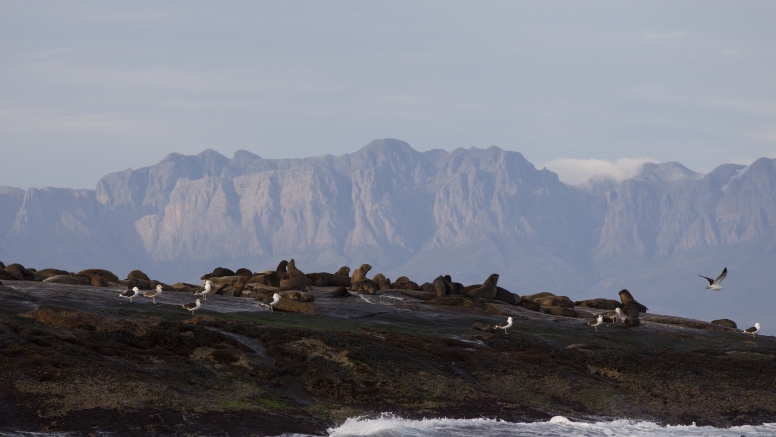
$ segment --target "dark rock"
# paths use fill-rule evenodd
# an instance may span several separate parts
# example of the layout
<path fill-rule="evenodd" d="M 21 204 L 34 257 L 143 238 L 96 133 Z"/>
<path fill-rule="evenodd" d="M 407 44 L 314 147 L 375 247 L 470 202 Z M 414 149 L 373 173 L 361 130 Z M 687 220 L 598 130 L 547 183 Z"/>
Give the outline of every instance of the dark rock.
<path fill-rule="evenodd" d="M 723 326 L 735 329 L 737 329 L 737 326 L 735 322 L 729 319 L 717 319 L 719 320 L 714 320 L 710 323 L 716 325 Z"/>
<path fill-rule="evenodd" d="M 463 297 L 457 296 L 448 296 L 439 298 L 437 297 L 427 301 L 426 303 L 432 305 L 444 305 L 455 306 L 474 307 L 475 305 L 471 300 Z"/>
<path fill-rule="evenodd" d="M 640 325 L 640 319 L 637 317 L 634 318 L 628 317 L 623 320 L 623 321 L 626 326 L 631 327 L 636 327 Z"/>
<path fill-rule="evenodd" d="M 424 292 L 417 290 L 400 290 L 400 294 L 411 297 L 427 301 L 433 299 L 434 295 L 429 292 Z"/>

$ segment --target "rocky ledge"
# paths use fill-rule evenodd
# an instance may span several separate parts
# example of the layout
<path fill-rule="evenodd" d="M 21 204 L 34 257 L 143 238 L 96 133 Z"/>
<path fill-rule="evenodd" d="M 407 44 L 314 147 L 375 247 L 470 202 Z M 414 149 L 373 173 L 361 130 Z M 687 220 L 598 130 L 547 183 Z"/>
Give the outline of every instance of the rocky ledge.
<path fill-rule="evenodd" d="M 405 290 L 372 290 L 373 294 L 335 293 L 335 287 L 310 287 L 312 314 L 268 310 L 252 298 L 211 295 L 193 315 L 180 306 L 195 299 L 191 292 L 164 292 L 154 303 L 140 295 L 131 302 L 117 296 L 127 287 L 5 280 L 0 288 L 0 362 L 5 374 L 0 385 L 0 431 L 119 432 L 123 435 L 277 435 L 283 433 L 325 434 L 325 430 L 349 417 L 391 412 L 406 417 L 491 417 L 514 421 L 534 421 L 562 415 L 580 420 L 611 418 L 643 419 L 663 423 L 726 426 L 776 421 L 776 341 L 768 336 L 748 336 L 735 329 L 674 317 L 642 314 L 637 328 L 608 322 L 595 329 L 585 322 L 605 309 L 573 307 L 579 318 L 545 313 L 494 301 L 483 306 L 451 305 L 414 297 Z M 477 331 L 471 327 L 503 322 L 510 315 L 515 323 L 506 333 Z"/>

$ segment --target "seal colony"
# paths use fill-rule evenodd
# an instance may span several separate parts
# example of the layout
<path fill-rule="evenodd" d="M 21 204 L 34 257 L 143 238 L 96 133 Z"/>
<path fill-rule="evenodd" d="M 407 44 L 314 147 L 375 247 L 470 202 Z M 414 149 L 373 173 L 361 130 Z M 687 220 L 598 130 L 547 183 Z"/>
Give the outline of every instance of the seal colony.
<path fill-rule="evenodd" d="M 141 270 L 132 270 L 125 280 L 119 280 L 115 274 L 103 269 L 89 269 L 76 273 L 50 268 L 39 271 L 25 268 L 19 264 L 0 265 L 3 276 L 54 283 L 91 285 L 107 287 L 111 284 L 123 284 L 128 289 L 119 296 L 133 302 L 133 298 L 141 294 L 156 304 L 163 291 L 190 292 L 202 299 L 183 307 L 192 313 L 203 306 L 209 294 L 220 295 L 224 297 L 246 297 L 256 299 L 259 307 L 286 312 L 315 313 L 314 298 L 309 292 L 312 287 L 337 287 L 331 296 L 345 298 L 354 295 L 378 295 L 382 292 L 397 291 L 405 296 L 421 300 L 431 305 L 480 309 L 495 314 L 504 313 L 496 307 L 502 305 L 518 306 L 530 311 L 538 311 L 548 315 L 579 319 L 581 313 L 592 318 L 586 324 L 593 327 L 616 325 L 633 328 L 641 325 L 641 315 L 647 312 L 648 308 L 636 300 L 628 289 L 618 291 L 619 300 L 602 298 L 574 301 L 567 297 L 544 292 L 521 296 L 498 285 L 499 275 L 495 273 L 488 276 L 483 283 L 466 286 L 454 281 L 450 275 L 439 275 L 430 282 L 424 282 L 420 285 L 406 276 L 401 276 L 393 282 L 382 273 L 378 273 L 371 278 L 367 277 L 373 266 L 363 263 L 350 274 L 351 268 L 343 265 L 334 273 L 324 272 L 304 273 L 293 259 L 280 261 L 274 270 L 262 270 L 255 273 L 245 267 L 234 270 L 217 266 L 212 272 L 201 275 L 201 286 L 184 283 L 169 285 L 151 279 Z M 514 319 L 510 316 L 507 321 L 496 325 L 479 321 L 471 327 L 476 330 L 492 332 L 512 327 Z M 725 267 L 716 280 L 701 275 L 708 283 L 707 290 L 722 290 L 721 284 L 729 271 Z M 736 329 L 736 323 L 726 318 L 710 322 L 714 325 Z M 759 323 L 744 332 L 754 336 L 761 328 Z M 610 310 L 600 314 L 597 310 Z"/>
<path fill-rule="evenodd" d="M 449 275 L 389 278 L 375 268 L 366 272 L 352 292 L 352 271 L 304 273 L 306 277 L 349 285 L 303 285 L 288 291 L 262 284 L 261 276 L 246 270 L 221 268 L 207 274 L 212 287 L 206 301 L 197 293 L 202 283 L 161 284 L 162 295 L 129 304 L 116 294 L 152 284 L 154 280 L 136 270 L 127 280 L 104 287 L 56 282 L 4 280 L 0 290 L 0 350 L 10 383 L 2 388 L 5 424 L 20 423 L 16 431 L 106 432 L 131 423 L 139 434 L 185 435 L 322 434 L 330 425 L 357 415 L 372 415 L 389 409 L 405 417 L 485 417 L 520 422 L 549 419 L 553 415 L 659 420 L 667 424 L 699 424 L 726 426 L 772 422 L 776 416 L 776 339 L 735 328 L 732 320 L 720 319 L 714 324 L 641 312 L 655 303 L 630 290 L 580 302 L 547 292 L 519 295 L 500 279 L 483 274 L 483 284 L 461 284 Z M 494 292 L 494 298 L 467 295 L 473 290 Z M 600 318 L 601 326 L 582 324 Z M 307 270 L 297 258 L 296 270 Z M 370 281 L 380 285 L 372 295 Z"/>

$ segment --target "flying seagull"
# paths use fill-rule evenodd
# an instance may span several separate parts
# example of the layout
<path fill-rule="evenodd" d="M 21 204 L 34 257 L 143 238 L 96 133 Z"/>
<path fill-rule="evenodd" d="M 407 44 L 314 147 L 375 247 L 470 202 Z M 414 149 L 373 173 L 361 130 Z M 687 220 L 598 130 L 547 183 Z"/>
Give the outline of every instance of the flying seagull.
<path fill-rule="evenodd" d="M 203 300 L 207 300 L 206 295 L 210 293 L 212 289 L 212 284 L 210 280 L 209 279 L 205 281 L 205 285 L 197 290 L 195 291 L 195 295 L 202 295 L 203 299 Z"/>
<path fill-rule="evenodd" d="M 132 302 L 132 299 L 135 297 L 139 294 L 140 294 L 140 289 L 139 291 L 138 287 L 133 287 L 130 291 L 130 289 L 127 290 L 123 293 L 118 296 L 122 297 L 127 298 Z"/>
<path fill-rule="evenodd" d="M 188 310 L 191 311 L 192 316 L 194 315 L 194 311 L 200 308 L 201 304 L 200 299 L 196 299 L 196 303 L 189 303 L 182 305 L 183 308 Z"/>
<path fill-rule="evenodd" d="M 717 280 L 712 280 L 711 278 L 700 275 L 698 275 L 708 281 L 709 285 L 704 288 L 717 291 L 722 289 L 721 283 L 725 278 L 727 274 L 727 268 L 725 267 L 720 275 L 715 279 Z"/>
<path fill-rule="evenodd" d="M 751 333 L 753 338 L 754 338 L 756 333 L 759 332 L 760 328 L 761 327 L 759 323 L 755 323 L 755 327 L 751 327 L 743 331 L 743 333 Z"/>
<path fill-rule="evenodd" d="M 154 305 L 155 303 L 155 298 L 161 295 L 162 291 L 162 287 L 161 285 L 157 285 L 156 289 L 143 293 L 143 296 L 152 298 L 153 300 Z"/>
<path fill-rule="evenodd" d="M 507 334 L 507 329 L 511 327 L 513 323 L 513 321 L 512 317 L 508 317 L 507 322 L 503 322 L 498 324 L 494 326 L 494 330 L 497 329 L 503 329 L 506 336 Z"/>
<path fill-rule="evenodd" d="M 597 319 L 592 321 L 590 321 L 587 323 L 589 326 L 593 326 L 597 332 L 597 326 L 599 326 L 603 324 L 603 315 L 598 315 Z"/>

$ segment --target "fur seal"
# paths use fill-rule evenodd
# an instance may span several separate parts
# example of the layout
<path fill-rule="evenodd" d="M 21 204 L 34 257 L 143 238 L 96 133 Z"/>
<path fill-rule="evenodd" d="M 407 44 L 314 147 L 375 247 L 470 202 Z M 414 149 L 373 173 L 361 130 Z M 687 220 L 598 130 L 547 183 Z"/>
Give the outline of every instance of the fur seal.
<path fill-rule="evenodd" d="M 550 296 L 555 296 L 555 294 L 548 292 L 540 292 L 535 294 L 527 295 L 523 296 L 523 298 L 533 301 L 535 301 L 535 299 L 542 298 Z"/>
<path fill-rule="evenodd" d="M 431 287 L 434 294 L 436 298 L 440 299 L 451 293 L 449 289 L 446 282 L 442 276 L 438 276 L 433 282 Z"/>
<path fill-rule="evenodd" d="M 280 282 L 287 271 L 288 261 L 282 260 L 274 271 L 265 271 L 255 275 L 249 280 L 249 283 L 256 283 L 263 285 L 274 287 L 280 287 Z"/>
<path fill-rule="evenodd" d="M 342 266 L 334 275 L 340 276 L 344 276 L 349 277 L 350 275 L 350 268 L 347 266 Z"/>
<path fill-rule="evenodd" d="M 214 293 L 217 294 L 229 297 L 241 297 L 244 290 L 247 284 L 249 278 L 245 276 L 236 276 L 239 278 L 236 282 L 229 284 L 229 283 L 221 285 Z"/>
<path fill-rule="evenodd" d="M 101 276 L 110 282 L 115 283 L 119 283 L 119 277 L 107 270 L 101 269 L 88 269 L 78 272 L 78 273 L 86 276 L 87 277 L 94 275 L 98 275 Z"/>
<path fill-rule="evenodd" d="M 347 297 L 351 295 L 345 286 L 339 286 L 334 290 L 333 295 L 335 297 Z"/>
<path fill-rule="evenodd" d="M 75 278 L 68 275 L 55 275 L 48 278 L 41 282 L 48 283 L 66 284 L 73 285 L 80 285 L 80 282 Z"/>
<path fill-rule="evenodd" d="M 541 306 L 537 303 L 531 300 L 529 300 L 524 297 L 523 296 L 518 303 L 518 305 L 529 310 L 535 311 L 539 311 L 541 310 Z"/>
<path fill-rule="evenodd" d="M 322 287 L 328 286 L 328 280 L 327 276 L 320 273 L 310 273 L 306 275 L 311 281 L 312 285 Z"/>
<path fill-rule="evenodd" d="M 251 278 L 253 276 L 253 272 L 249 269 L 245 268 L 239 268 L 235 273 L 236 276 L 245 276 L 249 278 Z"/>
<path fill-rule="evenodd" d="M 473 329 L 485 332 L 494 332 L 494 330 L 493 325 L 489 322 L 484 321 L 480 320 L 476 320 L 478 321 L 475 321 L 472 327 Z"/>
<path fill-rule="evenodd" d="M 379 284 L 385 282 L 386 280 L 386 278 L 384 274 L 382 273 L 378 273 L 371 279 L 375 282 Z"/>
<path fill-rule="evenodd" d="M 96 287 L 108 287 L 109 283 L 106 279 L 101 276 L 97 275 L 93 275 L 89 277 L 89 285 Z"/>
<path fill-rule="evenodd" d="M 226 276 L 235 276 L 235 274 L 232 270 L 222 267 L 218 267 L 213 270 L 213 272 L 202 276 L 200 279 L 203 280 L 212 278 L 216 278 Z"/>
<path fill-rule="evenodd" d="M 541 306 L 552 307 L 556 307 L 573 308 L 574 304 L 568 297 L 564 296 L 546 296 L 548 297 L 538 298 L 533 301 L 538 302 Z"/>
<path fill-rule="evenodd" d="M 597 299 L 592 299 L 574 302 L 574 305 L 582 307 L 600 309 L 609 310 L 613 310 L 617 308 L 622 308 L 623 306 L 621 303 L 615 300 L 602 298 L 595 298 Z"/>
<path fill-rule="evenodd" d="M 371 270 L 372 266 L 368 264 L 363 264 L 354 271 L 351 280 L 351 290 L 354 290 L 358 283 L 367 280 L 367 274 L 369 270 Z"/>
<path fill-rule="evenodd" d="M 521 299 L 519 295 L 513 293 L 501 287 L 497 287 L 497 291 L 496 294 L 495 299 L 512 305 L 518 305 Z"/>
<path fill-rule="evenodd" d="M 351 278 L 348 276 L 337 275 L 324 272 L 319 273 L 319 274 L 326 277 L 328 286 L 335 286 L 335 287 L 339 286 L 350 287 L 351 285 Z"/>
<path fill-rule="evenodd" d="M 294 259 L 290 259 L 287 266 L 288 271 L 280 281 L 280 286 L 281 290 L 296 290 L 305 291 L 313 282 L 300 270 L 296 267 Z"/>
<path fill-rule="evenodd" d="M 371 280 L 368 279 L 361 281 L 351 285 L 351 291 L 372 295 L 376 294 L 376 292 L 379 288 L 378 284 Z"/>
<path fill-rule="evenodd" d="M 464 286 L 460 283 L 456 282 L 453 282 L 451 277 L 450 275 L 446 275 L 445 274 L 444 279 L 447 283 L 451 294 L 458 295 L 465 294 L 463 291 Z"/>
<path fill-rule="evenodd" d="M 494 299 L 496 295 L 497 291 L 497 283 L 499 278 L 499 274 L 491 274 L 486 280 L 483 285 L 468 292 L 467 295 L 469 297 L 475 297 L 489 299 Z"/>
<path fill-rule="evenodd" d="M 72 276 L 70 272 L 63 270 L 51 268 L 45 268 L 47 269 L 43 269 L 36 272 L 37 275 L 50 276 L 61 275 Z"/>
<path fill-rule="evenodd" d="M 432 287 L 432 285 L 430 282 L 426 282 L 420 285 L 420 290 L 423 291 L 430 291 Z"/>
<path fill-rule="evenodd" d="M 728 327 L 730 328 L 737 329 L 737 326 L 735 322 L 729 319 L 717 319 L 719 320 L 715 320 L 711 321 L 711 324 Z"/>
<path fill-rule="evenodd" d="M 619 292 L 620 299 L 624 307 L 633 306 L 637 308 L 641 312 L 646 313 L 648 309 L 647 307 L 639 303 L 634 299 L 632 295 L 627 289 L 624 289 Z"/>
<path fill-rule="evenodd" d="M 566 317 L 577 318 L 579 314 L 574 310 L 566 307 L 558 306 L 552 306 L 550 307 L 545 307 L 543 310 L 544 313 L 553 315 Z"/>
<path fill-rule="evenodd" d="M 296 267 L 295 262 L 293 258 L 288 261 L 287 270 L 288 275 L 288 279 L 294 279 L 304 275 L 304 273 Z"/>
<path fill-rule="evenodd" d="M 143 272 L 139 270 L 133 270 L 127 275 L 127 279 L 129 280 L 134 279 L 138 279 L 146 281 L 150 281 L 150 278 Z"/>

